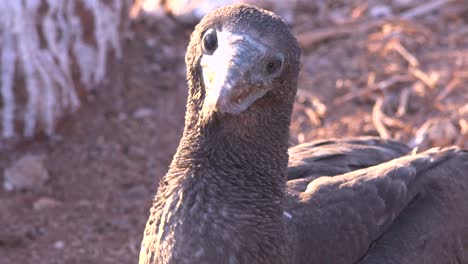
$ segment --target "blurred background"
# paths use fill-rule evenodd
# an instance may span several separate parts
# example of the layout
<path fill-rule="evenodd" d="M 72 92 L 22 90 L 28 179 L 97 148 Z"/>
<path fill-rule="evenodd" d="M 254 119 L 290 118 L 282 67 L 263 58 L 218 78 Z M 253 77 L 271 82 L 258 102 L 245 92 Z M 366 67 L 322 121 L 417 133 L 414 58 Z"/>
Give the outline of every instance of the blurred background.
<path fill-rule="evenodd" d="M 193 27 L 206 12 L 221 5 L 238 2 L 255 4 L 279 13 L 290 26 L 302 46 L 302 68 L 291 128 L 291 145 L 317 139 L 367 135 L 398 139 L 419 150 L 440 146 L 456 145 L 468 148 L 468 3 L 464 0 L 319 0 L 251 0 L 247 1 L 211 0 L 63 0 L 1 0 L 0 5 L 0 231 L 0 263 L 136 263 L 142 234 L 159 178 L 164 174 L 176 149 L 182 132 L 187 91 L 185 80 L 184 52 Z"/>

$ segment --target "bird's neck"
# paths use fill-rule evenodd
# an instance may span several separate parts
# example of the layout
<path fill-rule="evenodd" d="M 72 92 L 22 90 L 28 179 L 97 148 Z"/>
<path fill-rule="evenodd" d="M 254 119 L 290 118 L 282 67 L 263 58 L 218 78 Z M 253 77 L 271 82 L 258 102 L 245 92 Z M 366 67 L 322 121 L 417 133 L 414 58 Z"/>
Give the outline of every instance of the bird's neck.
<path fill-rule="evenodd" d="M 270 105 L 267 111 L 262 111 L 257 105 L 241 114 L 237 115 L 214 113 L 208 118 L 201 116 L 199 111 L 191 118 L 192 122 L 186 122 L 184 133 L 169 170 L 169 174 L 179 174 L 184 171 L 185 180 L 200 183 L 204 183 L 214 186 L 221 183 L 227 185 L 222 187 L 229 188 L 233 187 L 240 192 L 253 192 L 249 195 L 259 194 L 264 197 L 271 193 L 272 199 L 281 198 L 284 187 L 288 158 L 288 146 L 290 117 L 291 107 L 278 104 L 274 107 Z M 259 189 L 257 185 L 264 186 Z M 191 114 L 189 109 L 186 114 Z"/>
<path fill-rule="evenodd" d="M 163 244 L 172 240 L 171 249 L 164 252 L 183 263 L 187 259 L 187 263 L 201 263 L 205 261 L 212 263 L 264 263 L 265 259 L 277 258 L 279 264 L 285 256 L 283 220 L 283 199 L 288 156 L 287 152 L 288 144 L 289 110 L 277 108 L 262 114 L 256 114 L 252 111 L 236 116 L 224 116 L 216 115 L 207 122 L 193 118 L 194 122 L 187 122 L 181 142 L 168 172 L 161 182 L 152 212 L 154 227 L 161 249 Z M 193 256 L 199 256 L 199 260 L 194 260 Z"/>
<path fill-rule="evenodd" d="M 167 176 L 177 175 L 188 185 L 179 185 L 184 191 L 194 192 L 193 185 L 220 190 L 219 193 L 205 193 L 197 191 L 194 195 L 202 195 L 231 207 L 243 207 L 242 201 L 249 200 L 249 203 L 262 203 L 262 208 L 279 207 L 278 201 L 282 199 L 288 159 L 288 122 L 283 129 L 273 123 L 285 123 L 269 117 L 247 116 L 216 116 L 207 124 L 186 127 L 184 134 Z M 262 199 L 269 199 L 269 204 Z"/>

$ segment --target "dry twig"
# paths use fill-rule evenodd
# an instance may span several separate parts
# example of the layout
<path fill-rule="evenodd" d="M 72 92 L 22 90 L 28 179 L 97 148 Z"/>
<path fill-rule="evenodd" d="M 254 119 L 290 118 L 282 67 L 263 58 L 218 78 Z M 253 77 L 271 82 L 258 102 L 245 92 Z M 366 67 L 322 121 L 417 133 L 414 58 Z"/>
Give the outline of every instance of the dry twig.
<path fill-rule="evenodd" d="M 327 108 L 320 100 L 311 93 L 305 90 L 299 89 L 297 93 L 297 100 L 301 103 L 300 107 L 309 120 L 313 125 L 317 126 L 321 125 L 322 119 L 326 115 Z"/>
<path fill-rule="evenodd" d="M 449 82 L 442 92 L 440 92 L 436 99 L 436 101 L 441 101 L 449 94 L 458 87 L 461 82 L 459 78 L 454 78 Z"/>
<path fill-rule="evenodd" d="M 466 144 L 464 143 L 468 141 L 468 121 L 465 119 L 459 119 L 458 123 L 460 127 L 460 134 L 456 141 L 456 145 L 460 146 L 464 146 Z"/>
<path fill-rule="evenodd" d="M 391 46 L 391 48 L 398 52 L 409 64 L 412 67 L 417 67 L 419 66 L 419 62 L 417 58 L 413 55 L 398 41 L 394 41 L 390 44 Z"/>
<path fill-rule="evenodd" d="M 374 28 L 379 27 L 385 24 L 389 20 L 385 19 L 379 19 L 381 20 L 369 21 L 360 21 L 357 23 L 351 23 L 345 26 L 341 25 L 328 28 L 321 29 L 316 31 L 308 32 L 300 34 L 297 38 L 302 47 L 306 49 L 318 43 L 327 39 L 352 35 L 358 33 L 363 33 L 368 31 Z M 446 4 L 455 1 L 453 0 L 437 0 L 435 1 L 418 6 L 403 13 L 396 17 L 392 18 L 392 20 L 396 20 L 401 19 L 408 20 L 420 16 L 427 14 L 437 9 Z"/>
<path fill-rule="evenodd" d="M 300 34 L 297 38 L 302 47 L 306 49 L 311 47 L 318 43 L 327 39 L 341 37 L 350 35 L 358 33 L 362 33 L 383 25 L 387 21 L 383 20 L 371 21 L 362 21 L 358 23 L 354 23 L 344 26 L 336 26 L 334 27 L 321 29 L 316 31 L 308 32 Z"/>
<path fill-rule="evenodd" d="M 409 71 L 411 74 L 412 75 L 418 79 L 428 87 L 432 89 L 434 88 L 437 83 L 438 79 L 437 77 L 430 76 L 418 68 L 410 68 Z"/>
<path fill-rule="evenodd" d="M 424 15 L 442 7 L 442 6 L 451 2 L 454 2 L 454 0 L 437 0 L 435 1 L 434 1 L 417 6 L 401 14 L 400 17 L 403 19 L 411 19 Z"/>
<path fill-rule="evenodd" d="M 335 105 L 336 104 L 341 104 L 348 101 L 352 100 L 356 98 L 364 96 L 376 91 L 383 91 L 390 87 L 391 87 L 398 83 L 402 82 L 406 82 L 412 80 L 411 76 L 405 74 L 403 75 L 396 75 L 391 77 L 372 86 L 366 88 L 358 92 L 353 93 L 349 93 L 345 95 L 334 100 Z"/>
<path fill-rule="evenodd" d="M 389 116 L 384 113 L 385 103 L 384 97 L 377 97 L 376 101 L 372 110 L 372 121 L 376 129 L 381 137 L 385 138 L 389 138 L 390 134 L 387 127 L 393 127 L 407 131 L 411 129 L 398 119 Z"/>
<path fill-rule="evenodd" d="M 385 115 L 382 110 L 383 102 L 383 98 L 379 97 L 376 101 L 372 110 L 372 121 L 377 131 L 382 138 L 386 139 L 391 137 L 390 133 L 384 124 L 383 120 L 385 117 Z"/>
<path fill-rule="evenodd" d="M 400 117 L 406 114 L 407 113 L 407 109 L 409 98 L 411 94 L 411 90 L 407 88 L 401 92 L 401 95 L 399 104 L 398 109 L 396 113 L 396 116 Z"/>

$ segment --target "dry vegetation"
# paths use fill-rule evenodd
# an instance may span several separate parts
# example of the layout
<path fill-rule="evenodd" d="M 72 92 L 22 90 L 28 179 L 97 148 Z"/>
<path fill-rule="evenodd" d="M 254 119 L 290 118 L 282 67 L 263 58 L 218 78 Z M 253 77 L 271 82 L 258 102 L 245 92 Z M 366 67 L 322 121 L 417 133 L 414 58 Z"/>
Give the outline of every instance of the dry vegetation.
<path fill-rule="evenodd" d="M 39 138 L 12 146 L 3 145 L 0 152 L 0 168 L 6 169 L 26 155 L 35 155 L 40 157 L 37 167 L 47 169 L 47 180 L 39 186 L 26 191 L 0 192 L 0 263 L 136 263 L 141 236 L 157 181 L 164 173 L 177 146 L 183 124 L 186 90 L 183 60 L 185 47 L 193 25 L 185 25 L 172 18 L 135 22 L 124 37 L 122 62 L 110 64 L 109 78 L 103 88 L 92 91 L 84 98 L 82 109 L 57 127 L 61 138 L 50 140 Z M 434 146 L 455 144 L 468 148 L 468 7 L 464 1 L 389 0 L 385 1 L 313 1 L 297 0 L 292 28 L 304 49 L 300 85 L 292 123 L 291 145 L 313 139 L 362 135 L 376 135 L 400 139 L 422 149 Z M 439 3 L 434 8 L 427 3 Z"/>
<path fill-rule="evenodd" d="M 373 1 L 362 3 L 345 4 L 334 1 L 332 5 L 303 6 L 297 7 L 308 12 L 299 12 L 294 29 L 304 49 L 301 83 L 293 126 L 293 140 L 298 143 L 319 137 L 367 134 L 402 140 L 423 150 L 433 146 L 445 146 L 454 144 L 464 147 L 468 147 L 468 71 L 468 7 L 461 1 Z"/>

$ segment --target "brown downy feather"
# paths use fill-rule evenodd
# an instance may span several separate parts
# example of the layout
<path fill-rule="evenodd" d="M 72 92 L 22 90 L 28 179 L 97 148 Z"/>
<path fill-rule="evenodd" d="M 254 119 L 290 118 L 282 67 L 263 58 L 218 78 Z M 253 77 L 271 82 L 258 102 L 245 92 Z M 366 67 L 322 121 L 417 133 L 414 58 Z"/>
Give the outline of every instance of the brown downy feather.
<path fill-rule="evenodd" d="M 184 132 L 179 147 L 167 174 L 160 183 L 145 231 L 140 256 L 140 264 L 199 263 L 253 264 L 266 263 L 435 263 L 467 263 L 468 233 L 468 153 L 454 148 L 407 155 L 409 149 L 400 143 L 372 138 L 324 141 L 297 146 L 291 149 L 288 169 L 288 130 L 299 70 L 299 47 L 286 25 L 274 14 L 251 6 L 231 5 L 214 11 L 203 19 L 192 34 L 186 57 L 189 92 Z M 236 115 L 213 111 L 201 115 L 206 93 L 200 64 L 202 34 L 211 27 L 257 37 L 285 54 L 284 66 L 280 76 L 272 81 L 269 92 L 254 102 L 244 111 Z"/>

